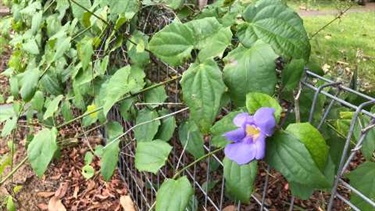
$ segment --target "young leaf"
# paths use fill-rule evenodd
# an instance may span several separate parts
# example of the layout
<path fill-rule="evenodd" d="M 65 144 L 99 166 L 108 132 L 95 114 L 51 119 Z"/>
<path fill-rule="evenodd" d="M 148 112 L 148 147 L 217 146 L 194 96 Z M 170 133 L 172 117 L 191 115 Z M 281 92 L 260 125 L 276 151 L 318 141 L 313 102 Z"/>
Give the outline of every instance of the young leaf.
<path fill-rule="evenodd" d="M 309 123 L 296 123 L 294 124 L 289 124 L 285 131 L 290 134 L 292 135 L 302 142 L 308 150 L 311 156 L 318 167 L 322 172 L 326 164 L 328 157 L 328 148 L 324 139 L 320 132 L 314 127 Z"/>
<path fill-rule="evenodd" d="M 176 66 L 182 64 L 184 60 L 190 57 L 191 50 L 193 49 L 195 43 L 194 38 L 193 40 L 194 35 L 191 29 L 183 24 L 175 22 L 165 27 L 154 35 L 150 41 L 148 46 L 150 51 L 163 61 L 171 65 Z"/>
<path fill-rule="evenodd" d="M 12 131 L 12 130 L 16 128 L 17 124 L 17 120 L 19 120 L 15 117 L 8 119 L 5 123 L 3 128 L 1 132 L 1 137 L 5 137 L 9 135 Z"/>
<path fill-rule="evenodd" d="M 249 203 L 253 189 L 255 179 L 258 172 L 257 163 L 256 161 L 253 161 L 248 164 L 244 165 L 239 165 L 225 157 L 223 161 L 224 167 L 225 189 L 228 195 L 235 200 L 238 200 L 244 203 Z"/>
<path fill-rule="evenodd" d="M 81 172 L 83 176 L 85 179 L 89 179 L 93 177 L 95 174 L 95 170 L 92 166 L 88 165 L 84 165 L 86 166 L 82 167 L 82 171 Z"/>
<path fill-rule="evenodd" d="M 186 147 L 186 151 L 187 151 L 191 154 L 197 159 L 203 156 L 204 154 L 204 150 L 203 145 L 204 143 L 203 136 L 194 122 L 188 121 L 180 125 L 179 132 L 179 140 L 181 143 L 182 147 Z"/>
<path fill-rule="evenodd" d="M 255 92 L 251 92 L 246 95 L 246 106 L 248 110 L 249 113 L 254 114 L 259 108 L 264 107 L 270 107 L 275 109 L 275 112 L 274 115 L 277 122 L 280 118 L 280 114 L 281 116 L 282 109 L 280 105 L 277 100 L 266 94 Z"/>
<path fill-rule="evenodd" d="M 108 85 L 106 85 L 106 95 L 104 100 L 103 111 L 104 115 L 106 115 L 113 105 L 124 95 L 132 91 L 137 91 L 144 86 L 143 78 L 146 76 L 142 69 L 135 67 L 126 66 L 116 71 L 114 75 L 110 79 Z"/>
<path fill-rule="evenodd" d="M 188 70 L 184 72 L 181 82 L 182 89 L 185 103 L 189 106 L 192 120 L 196 123 L 200 130 L 204 133 L 208 133 L 212 123 L 215 119 L 217 114 L 220 107 L 221 96 L 224 92 L 225 88 L 223 81 L 221 72 L 215 61 L 211 60 L 207 60 L 202 63 L 195 63 L 190 66 Z"/>
<path fill-rule="evenodd" d="M 50 129 L 44 128 L 36 134 L 28 146 L 27 151 L 28 158 L 31 165 L 36 174 L 41 177 L 47 168 L 48 164 L 49 164 L 58 148 L 56 141 L 58 130 L 55 128 Z"/>
<path fill-rule="evenodd" d="M 239 29 L 237 34 L 242 44 L 250 48 L 257 40 L 261 40 L 270 44 L 277 53 L 290 58 L 295 58 L 297 59 L 302 58 L 306 61 L 308 61 L 310 53 L 310 43 L 306 32 L 302 20 L 295 11 L 287 7 L 286 4 L 281 1 L 267 0 L 260 0 L 246 8 L 243 15 L 246 22 L 239 26 Z"/>
<path fill-rule="evenodd" d="M 271 139 L 267 140 L 267 147 L 265 161 L 271 166 L 283 174 L 283 175 L 288 181 L 305 185 L 310 187 L 321 188 L 326 188 L 330 186 L 330 183 L 320 170 L 311 156 L 309 151 L 303 143 L 295 137 L 291 135 L 284 132 L 279 132 L 274 134 L 274 135 Z"/>
<path fill-rule="evenodd" d="M 147 142 L 138 142 L 135 154 L 135 164 L 136 168 L 140 171 L 152 172 L 152 173 L 156 174 L 162 166 L 164 166 L 167 159 L 172 149 L 172 148 L 169 144 L 164 141 L 160 140 L 153 140 L 155 141 Z"/>
<path fill-rule="evenodd" d="M 134 135 L 137 142 L 148 141 L 152 141 L 158 130 L 160 124 L 160 120 L 153 120 L 158 117 L 158 116 L 157 112 L 145 108 L 145 109 L 140 110 L 136 119 L 136 123 L 137 125 L 143 123 L 142 125 L 138 126 L 134 129 Z M 146 122 L 148 122 L 148 123 L 144 123 Z"/>
<path fill-rule="evenodd" d="M 347 176 L 350 180 L 350 184 L 357 190 L 359 191 L 370 199 L 374 199 L 375 197 L 375 163 L 367 161 L 359 166 L 354 171 L 350 172 Z M 374 207 L 370 204 L 354 193 L 351 194 L 350 200 L 355 206 L 361 210 L 373 210 Z"/>
<path fill-rule="evenodd" d="M 156 211 L 184 211 L 186 208 L 192 195 L 193 195 L 194 191 L 189 181 L 186 176 L 184 176 L 176 180 L 172 179 L 168 179 L 164 181 L 157 193 L 156 198 Z"/>
<path fill-rule="evenodd" d="M 277 80 L 275 69 L 275 60 L 277 56 L 268 44 L 258 42 L 252 48 L 247 48 L 240 46 L 229 53 L 224 59 L 226 64 L 224 68 L 224 83 L 228 86 L 230 95 L 237 106 L 245 106 L 245 97 L 247 93 L 256 91 L 270 95 L 274 93 Z"/>
<path fill-rule="evenodd" d="M 157 133 L 155 136 L 155 139 L 159 139 L 165 141 L 169 141 L 172 137 L 176 127 L 176 120 L 174 116 L 170 116 L 166 118 L 164 118 L 161 120 L 161 124 Z M 168 114 L 168 112 L 166 109 L 162 109 L 164 110 L 159 111 L 159 116 L 163 116 Z"/>
<path fill-rule="evenodd" d="M 44 114 L 43 118 L 44 120 L 48 119 L 48 118 L 53 116 L 54 114 L 58 109 L 59 104 L 63 98 L 63 95 L 60 95 L 56 97 L 49 103 L 45 113 Z"/>

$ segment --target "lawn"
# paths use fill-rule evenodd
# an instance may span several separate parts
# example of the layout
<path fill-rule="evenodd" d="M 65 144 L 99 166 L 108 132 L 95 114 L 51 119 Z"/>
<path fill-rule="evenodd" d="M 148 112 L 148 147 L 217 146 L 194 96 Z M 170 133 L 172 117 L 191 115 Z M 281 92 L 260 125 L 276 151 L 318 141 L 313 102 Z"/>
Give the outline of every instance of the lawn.
<path fill-rule="evenodd" d="M 375 32 L 374 24 L 375 22 L 375 11 L 370 12 L 352 13 L 346 14 L 342 17 L 331 24 L 319 33 L 312 37 L 312 35 L 336 17 L 334 15 L 314 16 L 309 16 L 303 17 L 304 21 L 305 27 L 311 39 L 312 50 L 311 55 L 311 59 L 326 67 L 330 66 L 328 74 L 333 74 L 340 78 L 345 78 L 357 69 L 362 88 L 373 91 L 375 90 Z"/>

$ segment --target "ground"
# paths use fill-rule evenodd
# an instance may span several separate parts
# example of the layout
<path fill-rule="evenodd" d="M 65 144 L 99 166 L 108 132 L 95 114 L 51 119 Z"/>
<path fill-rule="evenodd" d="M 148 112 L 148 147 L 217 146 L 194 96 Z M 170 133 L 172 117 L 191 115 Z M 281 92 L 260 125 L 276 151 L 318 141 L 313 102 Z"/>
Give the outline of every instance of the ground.
<path fill-rule="evenodd" d="M 101 136 L 97 133 L 91 133 L 88 137 L 80 139 L 75 139 L 74 136 L 79 125 L 64 129 L 66 133 L 73 134 L 69 140 L 74 140 L 73 146 L 64 148 L 59 159 L 54 160 L 50 167 L 42 178 L 38 178 L 32 171 L 31 167 L 27 164 L 23 165 L 13 176 L 13 178 L 0 187 L 0 199 L 11 195 L 16 201 L 17 210 L 64 210 L 65 208 L 69 210 L 120 210 L 132 203 L 127 200 L 127 189 L 120 176 L 116 170 L 113 178 L 108 182 L 104 181 L 100 175 L 99 168 L 100 163 L 98 159 L 94 159 L 91 165 L 96 171 L 95 176 L 91 179 L 87 180 L 83 177 L 81 172 L 84 165 L 84 155 L 94 146 L 102 142 Z M 16 150 L 13 158 L 16 164 L 22 161 L 26 154 L 25 149 L 25 131 L 19 130 L 16 134 L 15 142 Z M 323 10 L 325 11 L 306 10 L 302 10 L 298 12 L 303 16 L 335 14 L 338 11 Z M 4 76 L 0 75 L 0 90 L 5 96 L 9 95 L 8 88 L 8 81 Z M 6 63 L 10 52 L 6 51 L 1 55 L 0 66 L 0 74 L 6 67 Z M 8 140 L 0 139 L 0 154 L 1 156 L 9 152 L 7 144 Z M 368 3 L 366 7 L 353 9 L 351 12 L 359 12 L 367 10 L 375 10 L 375 3 Z M 6 9 L 0 6 L 0 15 L 6 13 Z M 14 193 L 14 187 L 22 187 L 18 193 Z M 283 199 L 277 190 L 277 197 Z M 25 123 L 20 120 L 20 125 Z M 1 130 L 4 125 L 0 125 Z M 316 208 L 316 204 L 311 207 Z M 8 168 L 7 172 L 11 171 Z M 127 201 L 126 206 L 124 201 Z"/>

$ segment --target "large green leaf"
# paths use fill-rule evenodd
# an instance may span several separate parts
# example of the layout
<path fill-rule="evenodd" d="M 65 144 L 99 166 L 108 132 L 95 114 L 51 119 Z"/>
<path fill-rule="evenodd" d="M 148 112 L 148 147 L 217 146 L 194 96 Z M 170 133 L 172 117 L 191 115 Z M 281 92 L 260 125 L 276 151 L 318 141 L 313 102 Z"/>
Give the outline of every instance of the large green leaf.
<path fill-rule="evenodd" d="M 310 54 L 310 46 L 306 31 L 305 31 L 302 20 L 295 11 L 285 5 L 282 1 L 276 0 L 260 0 L 246 8 L 243 15 L 246 22 L 240 25 L 237 34 L 242 44 L 248 47 L 252 46 L 258 40 L 262 40 L 270 44 L 277 53 L 287 57 L 292 57 L 297 59 L 302 58 L 307 62 Z"/>
<path fill-rule="evenodd" d="M 347 176 L 350 180 L 350 184 L 356 189 L 366 196 L 374 201 L 375 197 L 375 163 L 373 162 L 365 162 L 353 171 L 348 174 Z M 354 193 L 352 193 L 350 198 L 351 202 L 361 210 L 366 211 L 370 211 L 374 209 L 374 207 L 365 201 L 360 197 Z"/>
<path fill-rule="evenodd" d="M 148 141 L 152 141 L 154 138 L 158 130 L 160 124 L 160 120 L 155 120 L 158 116 L 157 112 L 146 108 L 145 108 L 140 111 L 139 111 L 138 115 L 136 119 L 136 125 L 140 124 L 142 125 L 138 126 L 134 129 L 134 135 L 137 142 Z"/>
<path fill-rule="evenodd" d="M 20 92 L 22 99 L 26 102 L 30 101 L 33 97 L 35 93 L 36 89 L 38 85 L 39 75 L 40 77 L 40 71 L 36 68 L 32 68 L 34 69 L 27 70 L 23 75 L 21 82 L 21 88 Z"/>
<path fill-rule="evenodd" d="M 191 154 L 197 159 L 203 156 L 204 154 L 204 149 L 203 147 L 204 143 L 203 136 L 200 132 L 197 126 L 194 122 L 188 121 L 180 125 L 179 132 L 179 140 L 182 146 L 183 147 Z"/>
<path fill-rule="evenodd" d="M 204 62 L 199 64 L 197 63 L 192 64 L 187 71 L 185 71 L 182 78 L 181 83 L 183 94 L 184 102 L 189 106 L 192 120 L 195 122 L 203 133 L 208 133 L 212 123 L 214 121 L 220 106 L 221 97 L 225 89 L 225 86 L 222 79 L 222 75 L 220 70 L 216 63 L 212 60 L 207 60 Z"/>
<path fill-rule="evenodd" d="M 244 203 L 249 203 L 251 195 L 253 191 L 254 182 L 257 174 L 257 162 L 255 161 L 249 163 L 245 165 L 239 165 L 225 157 L 223 161 L 224 168 L 225 188 L 228 195 L 235 200 L 238 200 Z"/>
<path fill-rule="evenodd" d="M 324 139 L 320 132 L 314 127 L 309 123 L 294 123 L 296 124 L 291 124 L 286 128 L 286 132 L 294 136 L 295 137 L 305 145 L 314 161 L 321 171 L 323 170 L 326 164 L 328 157 L 328 148 Z"/>
<path fill-rule="evenodd" d="M 189 181 L 186 176 L 184 176 L 176 180 L 172 179 L 168 179 L 164 181 L 157 193 L 156 198 L 156 211 L 184 211 L 186 208 L 192 195 L 193 195 L 194 191 Z"/>
<path fill-rule="evenodd" d="M 271 166 L 283 174 L 284 177 L 290 182 L 297 183 L 311 187 L 320 188 L 326 188 L 330 186 L 330 183 L 320 170 L 316 164 L 310 153 L 305 145 L 299 140 L 295 137 L 291 135 L 284 132 L 277 132 L 272 138 L 267 140 L 267 147 L 265 161 Z"/>
<path fill-rule="evenodd" d="M 266 94 L 255 92 L 251 92 L 246 95 L 246 106 L 249 112 L 249 113 L 253 114 L 259 109 L 262 107 L 267 107 L 274 108 L 275 110 L 274 116 L 275 116 L 277 122 L 280 118 L 280 114 L 281 116 L 282 109 L 280 105 L 277 100 Z"/>
<path fill-rule="evenodd" d="M 135 167 L 140 171 L 152 172 L 152 173 L 156 174 L 162 166 L 164 166 L 172 149 L 172 148 L 167 142 L 160 140 L 153 140 L 155 141 L 147 142 L 138 142 L 135 154 Z"/>
<path fill-rule="evenodd" d="M 56 128 L 49 129 L 45 128 L 36 134 L 28 146 L 27 151 L 28 158 L 31 165 L 36 174 L 41 177 L 47 168 L 48 164 L 49 164 L 58 148 L 56 141 L 57 133 L 58 133 Z"/>
<path fill-rule="evenodd" d="M 189 27 L 184 25 L 180 23 L 175 22 L 165 27 L 154 35 L 150 41 L 148 46 L 150 51 L 163 61 L 171 65 L 176 66 L 182 64 L 184 60 L 190 57 L 191 50 L 192 50 L 195 44 L 193 31 Z"/>
<path fill-rule="evenodd" d="M 230 94 L 235 103 L 239 106 L 245 106 L 245 97 L 248 92 L 261 92 L 269 95 L 273 95 L 277 81 L 275 69 L 275 60 L 277 56 L 269 45 L 264 43 L 258 42 L 253 47 L 249 48 L 241 46 L 238 47 L 229 53 L 224 59 L 226 64 L 224 68 L 224 80 L 229 89 Z"/>
<path fill-rule="evenodd" d="M 137 91 L 144 86 L 143 78 L 146 76 L 142 69 L 135 67 L 126 66 L 116 71 L 114 75 L 110 79 L 108 85 L 105 86 L 106 91 L 106 95 L 104 99 L 103 112 L 105 116 L 113 105 L 124 95 L 132 91 Z"/>
<path fill-rule="evenodd" d="M 118 155 L 120 150 L 119 145 L 120 140 L 113 140 L 117 137 L 122 134 L 123 130 L 123 128 L 121 124 L 117 122 L 110 122 L 106 125 L 106 129 L 108 134 L 107 144 L 103 149 L 103 153 L 101 159 L 101 173 L 104 179 L 104 180 L 108 181 L 111 177 L 113 173 L 116 168 L 118 161 Z"/>
<path fill-rule="evenodd" d="M 49 103 L 47 108 L 44 114 L 43 118 L 44 120 L 48 119 L 48 118 L 53 116 L 54 114 L 58 109 L 60 103 L 63 98 L 63 95 L 60 95 L 56 97 Z"/>
<path fill-rule="evenodd" d="M 80 60 L 81 61 L 83 70 L 86 71 L 91 61 L 91 58 L 94 53 L 93 46 L 93 39 L 87 36 L 85 37 L 79 41 L 77 45 L 78 57 Z"/>

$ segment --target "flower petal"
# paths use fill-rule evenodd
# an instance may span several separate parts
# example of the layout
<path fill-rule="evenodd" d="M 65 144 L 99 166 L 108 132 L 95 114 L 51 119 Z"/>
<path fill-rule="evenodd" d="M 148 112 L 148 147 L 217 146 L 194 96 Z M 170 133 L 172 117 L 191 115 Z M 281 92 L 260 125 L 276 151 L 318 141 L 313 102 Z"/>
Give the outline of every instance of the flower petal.
<path fill-rule="evenodd" d="M 240 113 L 233 119 L 233 123 L 238 127 L 242 127 L 243 125 L 247 123 L 251 123 L 253 122 L 253 118 L 248 113 L 244 112 L 242 113 Z"/>
<path fill-rule="evenodd" d="M 263 107 L 263 108 L 258 109 L 254 115 L 254 122 L 256 126 L 260 129 L 260 131 L 268 136 L 272 135 L 273 132 L 276 125 L 276 121 L 274 115 L 275 110 L 276 109 Z"/>
<path fill-rule="evenodd" d="M 251 150 L 250 146 L 254 144 L 247 144 L 243 142 L 237 142 L 235 143 L 229 144 L 225 147 L 224 152 L 226 156 L 227 157 L 231 160 L 235 161 L 237 164 L 242 165 L 248 163 L 254 159 L 255 158 L 255 154 L 253 150 Z"/>
<path fill-rule="evenodd" d="M 266 144 L 266 136 L 263 134 L 261 134 L 254 143 L 252 147 L 254 152 L 255 152 L 255 159 L 259 160 L 264 158 L 265 154 Z"/>
<path fill-rule="evenodd" d="M 242 127 L 239 128 L 231 131 L 230 131 L 224 134 L 224 135 L 227 139 L 231 141 L 236 142 L 242 141 L 243 138 L 245 138 L 246 134 Z"/>

